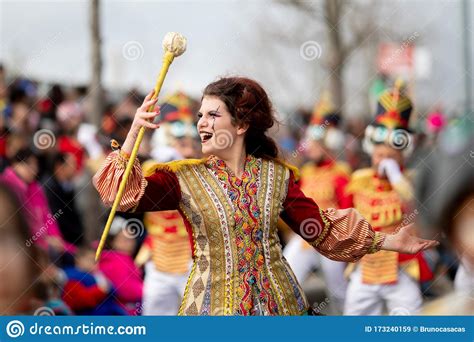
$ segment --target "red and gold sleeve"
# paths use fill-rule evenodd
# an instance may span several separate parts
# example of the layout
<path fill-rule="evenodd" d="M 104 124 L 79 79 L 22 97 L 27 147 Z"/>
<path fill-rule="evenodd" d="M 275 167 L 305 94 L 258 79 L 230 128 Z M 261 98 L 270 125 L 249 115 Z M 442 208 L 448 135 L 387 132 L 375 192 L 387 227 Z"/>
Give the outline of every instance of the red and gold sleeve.
<path fill-rule="evenodd" d="M 366 254 L 371 253 L 375 253 L 381 249 L 385 236 L 384 234 L 376 233 L 369 224 L 356 210 L 352 208 L 340 210 L 332 209 L 322 211 L 312 199 L 305 196 L 301 190 L 298 183 L 296 183 L 292 174 L 290 177 L 287 196 L 283 206 L 281 217 L 292 229 L 314 247 L 318 252 L 331 259 L 339 261 L 352 262 L 356 261 Z"/>
<path fill-rule="evenodd" d="M 139 160 L 135 160 L 134 164 L 128 179 L 126 187 L 117 211 L 129 211 L 132 209 L 137 212 L 167 210 L 177 209 L 181 198 L 181 194 L 178 180 L 175 174 L 169 170 L 161 170 L 157 171 L 148 177 L 144 177 Z M 128 161 L 127 157 L 118 150 L 109 154 L 102 166 L 93 178 L 93 183 L 99 193 L 101 199 L 106 206 L 112 206 L 119 188 Z"/>

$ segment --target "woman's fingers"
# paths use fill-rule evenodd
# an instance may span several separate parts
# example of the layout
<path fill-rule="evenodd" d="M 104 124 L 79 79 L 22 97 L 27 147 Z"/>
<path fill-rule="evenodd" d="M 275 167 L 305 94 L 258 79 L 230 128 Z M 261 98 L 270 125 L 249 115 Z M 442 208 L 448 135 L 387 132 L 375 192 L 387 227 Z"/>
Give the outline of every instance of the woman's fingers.
<path fill-rule="evenodd" d="M 141 107 L 139 108 L 142 109 L 140 110 L 147 111 L 149 107 L 155 104 L 158 100 L 158 98 L 154 98 L 156 99 L 152 99 L 144 101 Z"/>
<path fill-rule="evenodd" d="M 420 241 L 417 245 L 414 246 L 412 254 L 415 254 L 428 248 L 428 245 L 424 242 Z"/>
<path fill-rule="evenodd" d="M 439 242 L 434 240 L 428 240 L 428 248 L 432 248 L 438 246 L 439 244 Z"/>
<path fill-rule="evenodd" d="M 153 90 L 149 93 L 148 93 L 143 102 L 141 106 L 140 105 L 140 109 L 147 110 L 149 106 L 155 103 L 157 103 L 156 102 L 158 98 L 152 98 L 154 93 L 154 90 Z"/>
<path fill-rule="evenodd" d="M 152 97 L 154 93 L 154 90 L 153 90 L 149 93 L 148 93 L 143 102 L 149 101 Z"/>
<path fill-rule="evenodd" d="M 152 119 L 159 115 L 160 113 L 159 107 L 157 108 L 155 108 L 155 110 L 151 112 L 141 111 L 138 114 L 140 118 L 147 119 Z"/>
<path fill-rule="evenodd" d="M 425 244 L 430 247 L 433 247 L 439 245 L 439 242 L 435 240 L 431 240 L 419 238 L 420 242 Z"/>
<path fill-rule="evenodd" d="M 438 244 L 439 246 L 439 242 L 434 240 L 426 240 L 420 239 L 420 247 L 418 251 L 417 252 L 424 250 L 426 250 L 437 246 Z"/>
<path fill-rule="evenodd" d="M 146 127 L 151 129 L 155 129 L 159 128 L 159 124 L 155 124 L 146 120 L 140 119 L 138 123 L 141 127 Z"/>
<path fill-rule="evenodd" d="M 155 105 L 158 99 L 159 98 L 152 98 L 154 94 L 154 89 L 149 93 L 148 93 L 143 102 L 136 112 L 134 122 L 140 127 L 144 127 L 152 129 L 158 129 L 159 125 L 152 122 L 154 118 L 160 114 L 160 109 L 158 106 L 152 111 L 147 111 L 150 107 Z"/>

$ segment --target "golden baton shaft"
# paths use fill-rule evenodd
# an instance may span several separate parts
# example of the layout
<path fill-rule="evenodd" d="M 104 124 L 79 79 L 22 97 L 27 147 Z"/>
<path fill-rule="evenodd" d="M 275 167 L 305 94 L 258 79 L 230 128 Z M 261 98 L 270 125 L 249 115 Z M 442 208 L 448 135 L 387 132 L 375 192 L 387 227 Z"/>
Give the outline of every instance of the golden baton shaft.
<path fill-rule="evenodd" d="M 96 253 L 95 260 L 98 261 L 105 244 L 108 234 L 116 212 L 118 206 L 122 198 L 126 185 L 129 176 L 133 167 L 135 159 L 138 153 L 139 148 L 145 132 L 145 127 L 141 127 L 140 129 L 129 159 L 114 202 L 109 215 L 98 247 Z M 162 67 L 156 82 L 152 99 L 154 99 L 158 97 L 160 91 L 166 75 L 170 66 L 174 59 L 174 54 L 168 51 L 164 54 Z M 147 112 L 153 111 L 155 105 L 152 105 L 147 108 Z"/>

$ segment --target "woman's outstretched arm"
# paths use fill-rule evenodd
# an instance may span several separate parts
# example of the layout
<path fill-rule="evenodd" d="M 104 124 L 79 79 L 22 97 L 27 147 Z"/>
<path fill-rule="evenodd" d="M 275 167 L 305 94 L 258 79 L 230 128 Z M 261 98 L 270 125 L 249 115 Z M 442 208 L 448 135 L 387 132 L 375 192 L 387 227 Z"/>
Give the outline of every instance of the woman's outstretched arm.
<path fill-rule="evenodd" d="M 375 232 L 367 221 L 353 208 L 338 210 L 333 209 L 321 210 L 313 200 L 305 196 L 291 174 L 289 183 L 287 197 L 283 205 L 284 209 L 280 216 L 296 233 L 301 236 L 323 255 L 334 260 L 350 262 L 356 261 L 366 254 L 376 252 L 382 249 L 396 251 L 403 253 L 416 253 L 422 250 L 435 246 L 437 242 L 418 238 L 412 234 L 411 227 L 403 227 L 398 233 L 391 235 Z"/>

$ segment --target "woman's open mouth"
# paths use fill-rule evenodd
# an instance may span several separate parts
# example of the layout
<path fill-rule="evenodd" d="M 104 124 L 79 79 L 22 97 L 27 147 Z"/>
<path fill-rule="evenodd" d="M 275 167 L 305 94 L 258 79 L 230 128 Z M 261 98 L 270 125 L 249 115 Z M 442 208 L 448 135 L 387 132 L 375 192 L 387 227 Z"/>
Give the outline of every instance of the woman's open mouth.
<path fill-rule="evenodd" d="M 212 137 L 213 135 L 213 133 L 208 132 L 204 131 L 200 131 L 201 142 L 204 143 L 208 142 Z"/>

